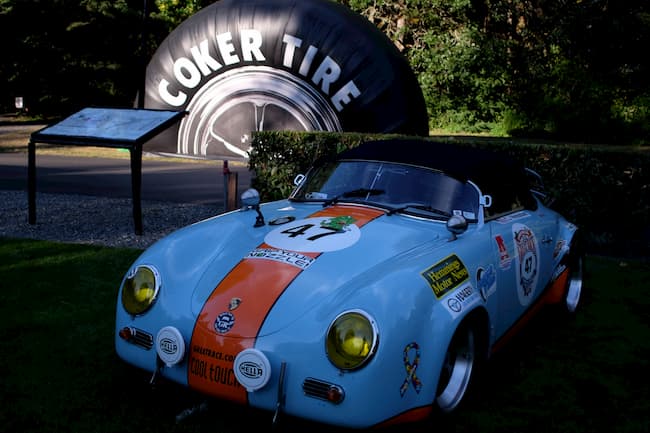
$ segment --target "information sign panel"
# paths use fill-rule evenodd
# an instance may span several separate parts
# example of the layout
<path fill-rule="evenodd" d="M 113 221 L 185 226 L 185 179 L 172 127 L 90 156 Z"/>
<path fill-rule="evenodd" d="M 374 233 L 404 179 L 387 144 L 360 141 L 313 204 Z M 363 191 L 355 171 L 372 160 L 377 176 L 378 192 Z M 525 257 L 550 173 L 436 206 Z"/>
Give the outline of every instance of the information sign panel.
<path fill-rule="evenodd" d="M 82 146 L 125 148 L 129 150 L 131 163 L 131 179 L 135 234 L 142 235 L 141 189 L 142 157 L 142 144 L 180 120 L 188 112 L 161 110 L 104 108 L 85 108 L 55 124 L 46 127 L 31 134 L 28 149 L 28 174 L 29 224 L 35 224 L 36 218 L 35 193 L 36 187 L 36 163 L 35 159 L 36 143 Z"/>

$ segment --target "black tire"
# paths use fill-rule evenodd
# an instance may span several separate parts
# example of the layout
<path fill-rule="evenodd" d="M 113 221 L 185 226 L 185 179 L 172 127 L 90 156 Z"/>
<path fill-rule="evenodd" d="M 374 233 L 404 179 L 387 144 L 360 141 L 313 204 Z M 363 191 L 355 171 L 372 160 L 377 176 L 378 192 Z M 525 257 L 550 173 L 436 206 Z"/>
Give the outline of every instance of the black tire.
<path fill-rule="evenodd" d="M 180 124 L 147 143 L 145 150 L 207 158 L 246 158 L 251 133 L 260 130 L 339 131 L 428 135 L 428 119 L 421 89 L 407 61 L 390 40 L 365 18 L 342 5 L 329 0 L 219 0 L 186 20 L 162 42 L 147 67 L 145 87 L 145 108 L 189 111 Z"/>
<path fill-rule="evenodd" d="M 471 386 L 474 382 L 477 375 L 478 368 L 481 364 L 480 336 L 475 327 L 466 322 L 459 326 L 454 335 L 447 350 L 437 389 L 435 400 L 435 405 L 441 412 L 446 413 L 454 411 L 459 405 L 465 401 Z"/>

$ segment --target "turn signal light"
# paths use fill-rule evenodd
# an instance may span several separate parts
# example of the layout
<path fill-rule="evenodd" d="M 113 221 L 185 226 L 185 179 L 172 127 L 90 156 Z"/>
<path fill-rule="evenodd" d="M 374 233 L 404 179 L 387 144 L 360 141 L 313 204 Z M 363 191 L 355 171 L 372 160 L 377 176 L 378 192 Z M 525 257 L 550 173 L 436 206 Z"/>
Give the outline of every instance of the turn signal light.
<path fill-rule="evenodd" d="M 327 400 L 335 404 L 338 404 L 342 402 L 344 397 L 344 393 L 342 389 L 340 387 L 336 386 L 332 386 L 328 389 L 327 396 Z"/>
<path fill-rule="evenodd" d="M 118 333 L 119 337 L 128 342 L 132 340 L 135 336 L 135 332 L 133 328 L 129 327 L 123 327 Z"/>

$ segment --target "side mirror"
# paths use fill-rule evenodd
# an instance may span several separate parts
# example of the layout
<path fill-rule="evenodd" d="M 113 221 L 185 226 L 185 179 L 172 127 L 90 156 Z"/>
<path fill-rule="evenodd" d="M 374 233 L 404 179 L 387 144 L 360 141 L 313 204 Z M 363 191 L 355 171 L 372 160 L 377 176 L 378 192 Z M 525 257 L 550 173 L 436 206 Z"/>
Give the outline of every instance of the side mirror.
<path fill-rule="evenodd" d="M 467 220 L 461 215 L 452 215 L 448 220 L 446 224 L 447 229 L 451 234 L 450 242 L 457 239 L 457 235 L 464 233 L 467 230 L 468 226 Z"/>
<path fill-rule="evenodd" d="M 254 207 L 260 204 L 260 196 L 257 190 L 253 188 L 249 188 L 241 194 L 241 202 L 244 207 Z"/>
<path fill-rule="evenodd" d="M 258 191 L 254 188 L 250 188 L 242 193 L 241 197 L 241 201 L 243 205 L 243 209 L 253 208 L 257 212 L 257 216 L 256 221 L 254 227 L 261 227 L 265 225 L 264 217 L 261 212 L 259 204 L 260 202 L 260 196 Z"/>

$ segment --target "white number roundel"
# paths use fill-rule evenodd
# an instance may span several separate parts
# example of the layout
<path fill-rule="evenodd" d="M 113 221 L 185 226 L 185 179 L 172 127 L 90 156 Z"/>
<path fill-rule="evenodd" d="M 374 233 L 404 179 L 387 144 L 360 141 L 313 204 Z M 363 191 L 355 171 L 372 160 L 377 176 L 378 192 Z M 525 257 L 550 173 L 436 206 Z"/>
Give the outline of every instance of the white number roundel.
<path fill-rule="evenodd" d="M 303 252 L 329 252 L 344 249 L 356 243 L 360 237 L 360 231 L 350 217 L 316 217 L 296 221 L 283 225 L 268 233 L 265 238 L 265 243 L 275 248 Z"/>

